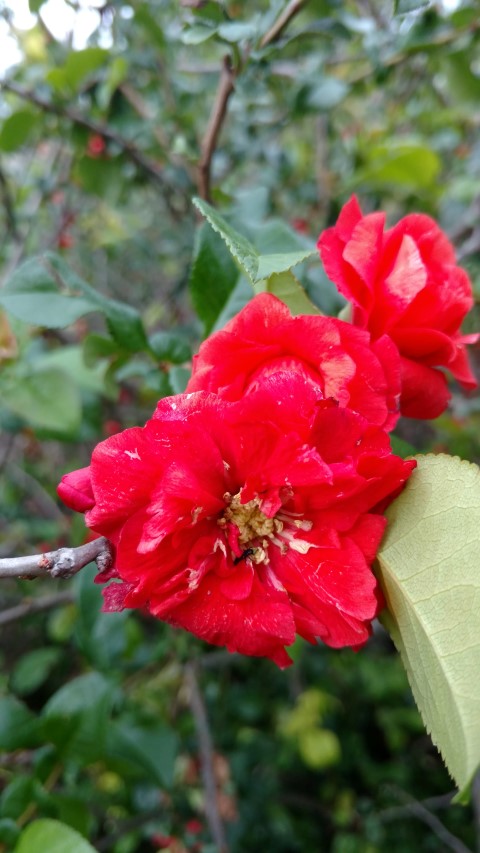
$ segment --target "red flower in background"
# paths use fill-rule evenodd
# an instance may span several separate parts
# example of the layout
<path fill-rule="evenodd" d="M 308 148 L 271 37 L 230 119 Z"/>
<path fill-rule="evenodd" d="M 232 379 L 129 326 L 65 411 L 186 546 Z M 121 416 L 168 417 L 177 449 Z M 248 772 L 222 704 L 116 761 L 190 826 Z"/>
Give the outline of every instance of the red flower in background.
<path fill-rule="evenodd" d="M 101 157 L 104 153 L 106 149 L 106 142 L 104 137 L 98 134 L 90 134 L 88 138 L 87 147 L 87 153 L 90 157 L 95 159 Z"/>
<path fill-rule="evenodd" d="M 265 293 L 255 297 L 222 329 L 204 341 L 193 361 L 193 372 L 186 391 L 206 390 L 216 393 L 226 400 L 234 401 L 258 388 L 265 379 L 280 370 L 294 371 L 311 381 L 321 396 L 334 399 L 343 407 L 347 406 L 365 417 L 372 423 L 392 430 L 399 416 L 400 370 L 398 353 L 387 336 L 371 343 L 369 334 L 338 319 L 316 315 L 302 315 L 293 317 L 287 307 L 273 295 Z"/>
<path fill-rule="evenodd" d="M 105 609 L 145 608 L 155 616 L 212 643 L 243 654 L 269 657 L 282 667 L 291 663 L 285 648 L 299 635 L 314 643 L 317 637 L 333 647 L 363 645 L 371 630 L 371 621 L 382 603 L 371 566 L 386 523 L 380 508 L 399 491 L 416 463 L 392 455 L 387 434 L 354 411 L 319 397 L 315 384 L 298 373 L 277 371 L 238 402 L 229 402 L 214 394 L 194 393 L 163 399 L 144 428 L 132 428 L 106 439 L 94 449 L 90 467 L 64 476 L 58 493 L 73 510 L 86 511 L 87 526 L 112 540 L 116 553 L 114 569 L 100 579 L 119 579 L 105 589 Z"/>
<path fill-rule="evenodd" d="M 317 243 L 327 274 L 342 294 L 353 303 L 353 324 L 369 330 L 374 342 L 386 334 L 394 341 L 401 355 L 402 375 L 401 411 L 405 415 L 418 418 L 434 418 L 444 410 L 450 397 L 444 373 L 435 368 L 448 368 L 464 388 L 472 390 L 477 384 L 468 364 L 465 345 L 478 340 L 478 335 L 461 335 L 460 325 L 473 304 L 471 285 L 466 272 L 457 266 L 453 247 L 435 221 L 423 214 L 406 215 L 394 228 L 384 231 L 385 213 L 374 213 L 364 216 L 356 198 L 352 197 L 342 210 L 335 226 L 322 233 Z"/>

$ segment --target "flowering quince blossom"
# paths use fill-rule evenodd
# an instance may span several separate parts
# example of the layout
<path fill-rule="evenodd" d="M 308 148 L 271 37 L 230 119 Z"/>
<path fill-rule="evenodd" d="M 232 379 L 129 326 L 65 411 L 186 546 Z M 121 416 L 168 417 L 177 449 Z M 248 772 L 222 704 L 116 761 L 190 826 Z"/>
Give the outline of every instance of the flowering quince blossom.
<path fill-rule="evenodd" d="M 233 401 L 258 388 L 265 378 L 280 370 L 292 370 L 307 378 L 324 398 L 333 398 L 343 407 L 347 406 L 361 414 L 371 422 L 392 430 L 399 417 L 400 367 L 398 352 L 387 336 L 381 337 L 372 344 L 368 333 L 338 319 L 316 315 L 302 315 L 293 317 L 285 304 L 272 294 L 264 293 L 255 297 L 222 329 L 205 340 L 194 358 L 192 376 L 187 386 L 187 392 L 203 390 L 217 393 L 224 399 Z"/>
<path fill-rule="evenodd" d="M 401 488 L 416 464 L 392 455 L 387 433 L 357 412 L 322 397 L 313 383 L 296 371 L 278 371 L 240 400 L 232 402 L 202 391 L 163 399 L 144 428 L 132 428 L 107 438 L 94 449 L 90 467 L 65 475 L 57 491 L 70 508 L 86 513 L 86 525 L 114 543 L 115 565 L 98 579 L 117 579 L 104 590 L 106 611 L 140 607 L 173 626 L 181 627 L 206 641 L 246 655 L 266 656 L 282 667 L 292 663 L 285 649 L 298 634 L 313 643 L 317 637 L 332 647 L 361 646 L 371 633 L 371 622 L 383 603 L 371 566 L 386 524 L 382 510 Z"/>
<path fill-rule="evenodd" d="M 401 354 L 402 388 L 400 405 L 402 414 L 417 418 L 435 418 L 444 410 L 450 397 L 445 376 L 437 367 L 447 368 L 465 389 L 473 389 L 477 384 L 469 365 L 464 344 L 476 342 L 478 335 L 461 335 L 460 325 L 473 304 L 472 291 L 467 273 L 457 266 L 454 249 L 446 236 L 433 219 L 423 214 L 410 214 L 401 219 L 395 227 L 385 231 L 385 213 L 377 212 L 364 216 L 356 198 L 352 197 L 343 208 L 335 225 L 321 234 L 317 245 L 327 274 L 344 296 L 353 303 L 353 324 L 368 329 L 374 342 L 388 334 Z"/>

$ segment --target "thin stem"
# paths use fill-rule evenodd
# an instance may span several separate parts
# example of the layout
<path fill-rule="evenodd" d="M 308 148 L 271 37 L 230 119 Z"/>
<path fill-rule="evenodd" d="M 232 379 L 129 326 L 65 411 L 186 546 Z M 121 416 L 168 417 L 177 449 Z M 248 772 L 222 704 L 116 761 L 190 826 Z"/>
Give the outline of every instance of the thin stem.
<path fill-rule="evenodd" d="M 96 562 L 100 571 L 105 571 L 112 563 L 112 552 L 110 544 L 106 538 L 101 537 L 93 541 L 75 548 L 64 547 L 53 551 L 30 556 L 6 558 L 0 559 L 0 578 L 31 579 L 48 575 L 53 578 L 70 578 L 92 561 Z"/>
<path fill-rule="evenodd" d="M 70 590 L 65 591 L 35 599 L 27 599 L 20 603 L 0 613 L 0 627 L 10 624 L 32 614 L 49 610 L 67 604 L 71 604 L 74 600 L 74 595 Z"/>
<path fill-rule="evenodd" d="M 189 695 L 189 701 L 195 723 L 201 762 L 201 771 L 205 796 L 205 812 L 211 834 L 217 848 L 217 853 L 227 853 L 228 849 L 224 829 L 218 807 L 218 799 L 214 768 L 214 752 L 205 703 L 199 686 L 195 664 L 191 663 L 185 667 L 185 674 Z"/>
<path fill-rule="evenodd" d="M 229 56 L 224 56 L 219 82 L 215 99 L 207 126 L 201 145 L 201 154 L 199 164 L 199 195 L 207 201 L 211 201 L 211 164 L 223 123 L 226 116 L 229 99 L 234 90 L 235 75 Z"/>
<path fill-rule="evenodd" d="M 307 5 L 308 0 L 291 0 L 270 29 L 264 36 L 261 41 L 260 46 L 265 47 L 277 40 L 291 20 Z"/>
<path fill-rule="evenodd" d="M 427 825 L 436 836 L 443 844 L 443 849 L 448 849 L 456 853 L 473 853 L 457 836 L 453 835 L 435 815 L 424 804 L 410 797 L 404 792 L 397 790 L 396 794 L 406 800 L 405 804 L 385 809 L 379 813 L 380 819 L 385 822 L 409 817 L 414 817 Z"/>

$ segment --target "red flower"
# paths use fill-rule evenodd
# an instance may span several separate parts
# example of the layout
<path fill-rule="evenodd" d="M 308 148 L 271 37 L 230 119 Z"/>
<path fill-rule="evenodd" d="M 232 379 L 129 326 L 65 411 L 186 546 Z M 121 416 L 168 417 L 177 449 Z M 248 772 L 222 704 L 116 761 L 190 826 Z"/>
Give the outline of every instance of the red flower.
<path fill-rule="evenodd" d="M 302 315 L 293 317 L 287 307 L 273 295 L 265 293 L 257 296 L 220 331 L 213 334 L 201 346 L 199 352 L 194 358 L 193 373 L 186 390 L 191 391 L 205 390 L 215 392 L 225 399 L 234 401 L 256 389 L 265 378 L 280 370 L 294 370 L 314 384 L 321 396 L 334 399 L 343 407 L 347 406 L 365 417 L 372 423 L 392 430 L 399 416 L 400 371 L 398 353 L 386 335 L 371 345 L 369 334 L 340 320 L 317 315 Z"/>
<path fill-rule="evenodd" d="M 105 152 L 106 146 L 106 142 L 103 136 L 96 134 L 90 134 L 88 138 L 87 147 L 87 155 L 94 159 L 99 157 Z"/>
<path fill-rule="evenodd" d="M 377 505 L 391 498 L 405 482 L 416 463 L 403 461 L 391 453 L 387 434 L 358 414 L 329 400 L 319 400 L 313 385 L 295 372 L 277 372 L 256 391 L 233 403 L 203 392 L 162 399 L 144 428 L 129 429 L 103 441 L 94 449 L 87 482 L 85 469 L 64 476 L 58 492 L 69 506 L 82 512 L 87 504 L 86 524 L 112 541 L 116 551 L 115 566 L 104 579 L 121 579 L 104 589 L 106 611 L 140 607 L 174 626 L 183 627 L 204 640 L 244 654 L 269 657 L 282 667 L 291 663 L 284 647 L 294 642 L 296 632 L 313 643 L 317 637 L 333 647 L 362 645 L 369 636 L 371 621 L 380 607 L 380 595 L 370 567 L 386 525 Z"/>
<path fill-rule="evenodd" d="M 477 384 L 468 364 L 465 345 L 478 340 L 478 335 L 461 336 L 460 325 L 473 304 L 470 281 L 465 271 L 457 266 L 453 247 L 435 221 L 423 214 L 412 214 L 405 217 L 392 229 L 384 231 L 385 213 L 375 213 L 363 216 L 356 197 L 352 197 L 342 210 L 335 226 L 322 233 L 317 244 L 327 273 L 342 294 L 354 303 L 353 323 L 370 331 L 373 342 L 387 333 L 395 343 L 401 355 L 402 373 L 401 411 L 405 415 L 418 418 L 436 418 L 446 407 L 449 397 L 445 375 L 437 367 L 447 367 L 464 388 L 471 389 Z"/>

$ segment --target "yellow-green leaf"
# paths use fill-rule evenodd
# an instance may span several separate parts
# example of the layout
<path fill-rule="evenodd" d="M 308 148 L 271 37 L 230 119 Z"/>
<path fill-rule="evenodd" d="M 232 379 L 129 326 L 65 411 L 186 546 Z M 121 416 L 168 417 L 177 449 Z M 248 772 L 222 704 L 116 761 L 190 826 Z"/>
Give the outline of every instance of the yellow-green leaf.
<path fill-rule="evenodd" d="M 432 739 L 439 749 L 452 776 L 462 790 L 468 785 L 480 762 L 480 469 L 474 464 L 444 455 L 417 457 L 418 465 L 403 492 L 387 511 L 388 528 L 377 558 L 378 574 L 388 603 L 383 619 L 402 657 L 416 701 Z"/>

